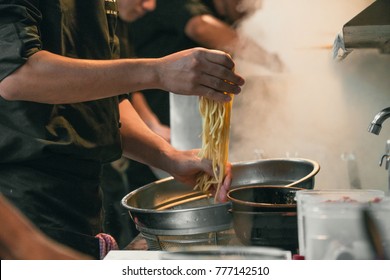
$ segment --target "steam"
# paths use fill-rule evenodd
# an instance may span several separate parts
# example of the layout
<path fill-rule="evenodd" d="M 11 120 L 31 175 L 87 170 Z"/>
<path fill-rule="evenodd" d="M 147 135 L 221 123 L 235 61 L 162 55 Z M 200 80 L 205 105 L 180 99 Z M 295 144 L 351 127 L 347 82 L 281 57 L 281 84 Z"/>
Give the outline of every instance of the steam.
<path fill-rule="evenodd" d="M 316 189 L 361 188 L 374 188 L 387 190 L 387 172 L 377 164 L 383 153 L 386 141 L 390 136 L 390 122 L 384 125 L 381 135 L 375 136 L 367 132 L 367 127 L 376 113 L 386 107 L 390 106 L 390 55 L 384 55 L 375 50 L 355 50 L 340 62 L 333 61 L 332 46 L 335 37 L 342 26 L 358 13 L 371 4 L 374 0 L 316 0 L 262 0 L 262 7 L 243 23 L 240 30 L 268 50 L 276 53 L 285 65 L 287 70 L 283 72 L 276 72 L 247 60 L 237 60 L 236 69 L 246 77 L 247 82 L 241 94 L 235 98 L 232 116 L 230 162 L 251 160 L 259 158 L 292 157 L 302 157 L 318 161 L 322 168 L 316 178 Z"/>

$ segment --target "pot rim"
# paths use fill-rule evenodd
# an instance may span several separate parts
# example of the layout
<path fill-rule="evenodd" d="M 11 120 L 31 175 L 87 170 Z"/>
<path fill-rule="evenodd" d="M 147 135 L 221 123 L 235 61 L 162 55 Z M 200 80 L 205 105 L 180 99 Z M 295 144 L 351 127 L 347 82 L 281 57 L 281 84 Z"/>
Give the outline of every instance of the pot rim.
<path fill-rule="evenodd" d="M 254 202 L 246 201 L 232 197 L 231 194 L 235 192 L 241 191 L 244 189 L 255 189 L 259 188 L 264 189 L 268 188 L 281 189 L 288 189 L 297 191 L 302 190 L 304 190 L 304 188 L 294 187 L 283 186 L 277 185 L 258 185 L 256 186 L 244 186 L 229 190 L 227 194 L 228 199 L 234 204 L 259 208 L 296 208 L 297 204 L 296 203 L 292 204 L 280 204 L 266 203 Z"/>
<path fill-rule="evenodd" d="M 238 167 L 243 167 L 252 165 L 257 163 L 260 162 L 264 163 L 265 162 L 275 162 L 273 163 L 282 162 L 286 162 L 286 161 L 298 163 L 308 163 L 312 166 L 312 170 L 308 174 L 301 178 L 290 183 L 285 185 L 287 187 L 294 187 L 310 180 L 313 180 L 316 174 L 317 175 L 318 174 L 321 168 L 318 162 L 314 160 L 299 157 L 295 158 L 281 158 L 275 157 L 277 158 L 271 158 L 258 160 L 244 161 L 239 161 L 232 164 L 233 166 Z M 234 178 L 233 177 L 232 185 L 232 187 L 234 182 Z M 234 186 L 236 188 L 241 186 Z"/>

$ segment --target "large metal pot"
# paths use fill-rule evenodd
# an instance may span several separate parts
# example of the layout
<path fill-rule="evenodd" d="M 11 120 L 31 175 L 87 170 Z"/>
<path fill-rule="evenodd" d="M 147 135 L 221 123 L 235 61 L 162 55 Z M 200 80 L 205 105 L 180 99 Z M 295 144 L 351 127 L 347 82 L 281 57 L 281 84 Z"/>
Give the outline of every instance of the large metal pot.
<path fill-rule="evenodd" d="M 260 212 L 272 212 L 295 211 L 297 206 L 295 199 L 296 192 L 299 190 L 303 190 L 302 188 L 268 185 L 258 185 L 256 186 L 244 186 L 235 188 L 229 191 L 227 195 L 232 204 L 233 211 Z"/>
<path fill-rule="evenodd" d="M 137 228 L 146 240 L 149 248 L 155 250 L 164 250 L 180 248 L 189 246 L 216 245 L 226 245 L 229 241 L 234 232 L 232 232 L 232 217 L 229 211 L 231 203 L 214 204 L 214 198 L 207 195 L 199 191 L 195 191 L 191 188 L 171 178 L 166 178 L 140 188 L 130 193 L 123 198 L 122 205 L 127 209 Z"/>
<path fill-rule="evenodd" d="M 298 158 L 276 158 L 274 159 L 269 159 L 234 163 L 232 170 L 233 175 L 232 188 L 253 185 L 282 185 L 288 187 L 298 187 L 308 189 L 313 189 L 314 185 L 314 177 L 319 172 L 320 168 L 319 164 L 313 160 Z"/>
<path fill-rule="evenodd" d="M 297 207 L 295 199 L 295 192 L 303 188 L 276 186 L 262 186 L 253 186 L 236 188 L 228 192 L 228 198 L 232 203 L 233 225 L 236 235 L 244 245 L 276 247 L 295 252 L 298 250 L 298 238 Z"/>

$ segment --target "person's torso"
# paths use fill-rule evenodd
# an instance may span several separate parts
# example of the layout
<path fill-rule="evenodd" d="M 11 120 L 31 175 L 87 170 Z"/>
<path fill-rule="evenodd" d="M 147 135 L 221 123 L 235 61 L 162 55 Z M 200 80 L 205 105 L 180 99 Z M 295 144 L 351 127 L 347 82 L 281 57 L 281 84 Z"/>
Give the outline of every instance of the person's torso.
<path fill-rule="evenodd" d="M 0 97 L 0 191 L 16 205 L 41 229 L 55 239 L 87 253 L 98 251 L 98 242 L 90 236 L 101 230 L 101 200 L 99 190 L 99 182 L 102 163 L 118 159 L 122 152 L 120 143 L 118 97 L 80 103 L 55 105 L 21 101 L 8 101 Z M 110 59 L 119 57 L 118 41 L 114 35 L 116 20 L 116 1 L 86 0 L 46 0 L 42 1 L 25 1 L 24 9 L 15 8 L 13 13 L 20 13 L 16 16 L 8 13 L 0 6 L 0 15 L 9 15 L 10 19 L 24 19 L 14 24 L 15 28 L 4 19 L 0 19 L 3 28 L 16 34 L 10 34 L 12 38 L 24 36 L 21 50 L 28 53 L 27 47 L 31 41 L 41 49 L 72 58 L 93 59 Z M 14 65 L 22 65 L 21 61 L 28 56 L 16 57 L 10 50 L 10 57 L 16 61 Z M 0 67 L 2 78 L 12 71 Z M 76 244 L 72 243 L 75 239 L 82 240 Z M 3 61 L 7 61 L 7 57 L 0 55 Z M 4 43 L 6 38 L 0 36 Z M 25 15 L 25 10 L 31 13 Z M 94 244 L 92 249 L 88 244 Z M 79 237 L 71 238 L 75 234 Z"/>
<path fill-rule="evenodd" d="M 54 154 L 72 156 L 78 158 L 104 162 L 111 161 L 119 157 L 121 153 L 119 131 L 118 97 L 113 97 L 100 100 L 73 104 L 65 104 L 55 105 L 21 101 L 7 101 L 0 97 L 0 131 L 2 138 L 0 145 L 0 163 L 13 162 L 43 158 Z M 85 59 L 110 59 L 119 57 L 119 43 L 115 36 L 116 12 L 116 1 L 85 0 L 81 1 L 73 0 L 46 0 L 38 3 L 42 19 L 38 26 L 42 49 L 64 56 Z"/>

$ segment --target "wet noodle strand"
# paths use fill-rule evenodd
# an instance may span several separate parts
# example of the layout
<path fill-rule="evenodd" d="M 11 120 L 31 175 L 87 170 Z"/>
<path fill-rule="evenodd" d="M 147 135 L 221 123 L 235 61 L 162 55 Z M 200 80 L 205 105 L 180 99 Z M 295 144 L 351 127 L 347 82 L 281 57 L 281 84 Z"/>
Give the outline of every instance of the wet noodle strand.
<path fill-rule="evenodd" d="M 213 177 L 206 173 L 201 174 L 198 178 L 195 188 L 205 192 L 207 192 L 213 185 L 217 185 L 216 198 L 222 184 L 225 173 L 225 167 L 228 160 L 230 126 L 231 111 L 232 107 L 233 95 L 231 95 L 232 98 L 230 102 L 221 103 L 204 97 L 200 98 L 199 110 L 202 117 L 202 123 L 203 127 L 202 136 L 202 147 L 199 156 L 202 158 L 206 158 L 212 160 Z"/>

